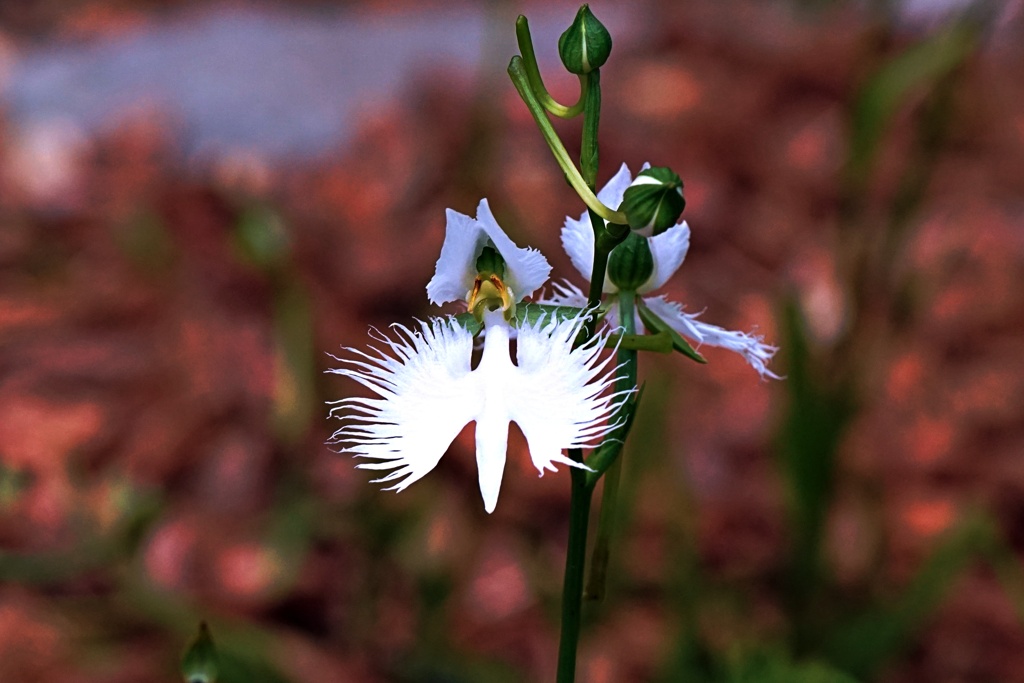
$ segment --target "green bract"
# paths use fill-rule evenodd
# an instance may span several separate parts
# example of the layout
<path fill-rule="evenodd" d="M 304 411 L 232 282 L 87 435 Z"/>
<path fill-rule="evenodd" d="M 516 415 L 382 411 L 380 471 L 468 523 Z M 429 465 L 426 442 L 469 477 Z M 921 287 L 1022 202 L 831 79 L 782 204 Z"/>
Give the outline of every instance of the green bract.
<path fill-rule="evenodd" d="M 608 59 L 612 46 L 611 36 L 606 29 L 590 10 L 588 5 L 584 4 L 579 10 L 573 23 L 559 38 L 558 47 L 560 57 L 567 70 L 574 74 L 583 75 L 601 67 Z"/>
<path fill-rule="evenodd" d="M 609 257 L 607 273 L 611 281 L 621 290 L 636 290 L 650 278 L 654 269 L 653 256 L 647 238 L 637 233 L 631 232 L 622 243 L 613 249 Z"/>
<path fill-rule="evenodd" d="M 685 200 L 683 196 L 683 184 L 679 176 L 669 169 L 662 167 L 653 167 L 641 172 L 626 190 L 619 210 L 626 214 L 630 227 L 637 232 L 647 237 L 659 234 L 676 224 L 685 206 Z"/>
<path fill-rule="evenodd" d="M 206 623 L 202 622 L 199 627 L 199 632 L 197 637 L 186 652 L 182 660 L 181 670 L 185 683 L 215 683 L 218 675 L 218 655 L 211 635 Z"/>

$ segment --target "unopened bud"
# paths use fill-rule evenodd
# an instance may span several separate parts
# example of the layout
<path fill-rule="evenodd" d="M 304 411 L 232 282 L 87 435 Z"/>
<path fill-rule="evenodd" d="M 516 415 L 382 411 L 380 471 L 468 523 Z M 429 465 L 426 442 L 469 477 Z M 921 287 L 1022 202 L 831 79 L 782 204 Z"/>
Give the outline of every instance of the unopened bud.
<path fill-rule="evenodd" d="M 211 635 L 206 623 L 201 622 L 198 635 L 184 655 L 181 667 L 184 683 L 215 683 L 218 676 L 218 655 Z"/>
<path fill-rule="evenodd" d="M 635 232 L 631 232 L 624 241 L 613 249 L 609 257 L 608 266 L 608 278 L 621 290 L 636 290 L 651 278 L 654 268 L 653 256 L 648 243 L 648 239 Z"/>
<path fill-rule="evenodd" d="M 666 167 L 654 167 L 641 172 L 626 191 L 619 210 L 624 212 L 631 228 L 642 235 L 650 237 L 659 234 L 676 224 L 685 206 L 685 200 L 683 196 L 683 184 L 679 176 Z"/>
<path fill-rule="evenodd" d="M 559 38 L 558 47 L 560 57 L 567 70 L 578 75 L 586 74 L 601 67 L 608 59 L 612 46 L 611 36 L 606 29 L 590 10 L 588 5 L 584 4 L 579 10 L 573 23 Z"/>

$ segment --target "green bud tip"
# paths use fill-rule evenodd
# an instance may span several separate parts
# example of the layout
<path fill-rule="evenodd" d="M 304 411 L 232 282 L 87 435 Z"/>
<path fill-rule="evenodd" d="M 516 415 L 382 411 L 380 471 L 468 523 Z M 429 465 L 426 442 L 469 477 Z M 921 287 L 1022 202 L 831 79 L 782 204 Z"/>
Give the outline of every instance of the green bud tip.
<path fill-rule="evenodd" d="M 198 635 L 184 655 L 181 667 L 184 683 L 216 683 L 218 672 L 218 655 L 211 634 L 205 621 L 200 623 Z"/>
<path fill-rule="evenodd" d="M 683 194 L 683 183 L 677 174 L 665 167 L 654 167 L 641 172 L 626 191 L 620 208 L 626 215 L 630 227 L 642 235 L 649 237 L 663 232 L 676 224 L 685 206 L 685 200 Z"/>
<path fill-rule="evenodd" d="M 580 8 L 573 23 L 559 38 L 558 47 L 560 57 L 567 70 L 574 74 L 583 75 L 601 67 L 608 59 L 612 46 L 611 36 L 603 25 L 593 14 L 585 3 Z"/>
<path fill-rule="evenodd" d="M 631 232 L 624 241 L 613 249 L 609 257 L 607 273 L 610 280 L 621 290 L 636 290 L 649 280 L 654 270 L 654 259 L 647 238 L 635 232 Z"/>

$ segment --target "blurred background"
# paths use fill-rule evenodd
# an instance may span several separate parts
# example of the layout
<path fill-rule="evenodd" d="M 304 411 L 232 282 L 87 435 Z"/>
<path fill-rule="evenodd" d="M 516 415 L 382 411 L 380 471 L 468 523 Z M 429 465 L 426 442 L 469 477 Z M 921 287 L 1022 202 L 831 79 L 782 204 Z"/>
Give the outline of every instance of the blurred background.
<path fill-rule="evenodd" d="M 471 214 L 484 195 L 514 239 L 542 249 L 560 276 L 581 284 L 558 243 L 563 218 L 583 212 L 505 75 L 518 13 L 528 14 L 548 87 L 563 101 L 575 100 L 575 80 L 559 67 L 555 43 L 578 9 L 572 2 L 243 2 L 28 0 L 0 4 L 0 681 L 110 683 L 180 680 L 180 656 L 206 619 L 221 655 L 221 681 L 540 681 L 553 679 L 570 486 L 565 471 L 538 479 L 515 429 L 498 511 L 483 513 L 468 428 L 433 473 L 400 495 L 379 491 L 368 474 L 322 444 L 334 429 L 323 403 L 355 391 L 353 383 L 324 373 L 341 346 L 364 346 L 368 328 L 435 314 L 423 294 L 443 238 L 445 207 Z M 1024 682 L 1024 3 L 944 0 L 596 2 L 590 4 L 616 41 L 604 74 L 601 183 L 623 163 L 670 165 L 685 181 L 692 243 L 687 261 L 663 292 L 720 326 L 757 331 L 782 348 L 772 367 L 788 379 L 765 383 L 735 354 L 706 348 L 707 367 L 675 357 L 643 356 L 644 401 L 625 454 L 621 511 L 605 600 L 586 605 L 580 681 Z M 579 121 L 557 124 L 571 150 L 578 149 Z"/>

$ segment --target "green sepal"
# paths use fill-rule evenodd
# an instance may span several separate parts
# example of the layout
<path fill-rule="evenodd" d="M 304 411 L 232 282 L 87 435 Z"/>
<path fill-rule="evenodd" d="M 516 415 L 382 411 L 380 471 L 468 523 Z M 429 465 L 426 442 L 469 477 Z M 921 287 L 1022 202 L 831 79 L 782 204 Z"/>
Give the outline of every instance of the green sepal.
<path fill-rule="evenodd" d="M 612 334 L 604 347 L 612 349 L 643 351 L 668 354 L 675 350 L 670 336 L 664 332 L 655 334 Z"/>
<path fill-rule="evenodd" d="M 669 169 L 662 167 L 653 167 L 640 172 L 631 185 L 626 189 L 619 210 L 625 213 L 631 229 L 647 237 L 659 234 L 676 224 L 686 205 L 683 193 L 683 183 L 679 176 Z"/>
<path fill-rule="evenodd" d="M 681 335 L 653 312 L 644 304 L 642 299 L 638 298 L 636 302 L 639 315 L 645 327 L 653 333 L 667 333 L 671 339 L 674 349 L 699 363 L 706 364 L 707 360 L 692 347 Z"/>
<path fill-rule="evenodd" d="M 181 672 L 185 683 L 215 683 L 218 676 L 218 654 L 208 627 L 205 621 L 200 623 L 198 635 L 186 652 L 182 659 Z"/>
<path fill-rule="evenodd" d="M 476 318 L 472 312 L 466 312 L 452 316 L 451 320 L 456 324 L 468 331 L 474 336 L 478 335 L 483 328 L 483 322 Z"/>
<path fill-rule="evenodd" d="M 626 237 L 624 241 L 612 250 L 608 260 L 607 272 L 609 279 L 621 290 L 636 290 L 649 280 L 654 271 L 654 259 L 647 238 L 635 232 L 630 232 Z"/>
<path fill-rule="evenodd" d="M 561 60 L 568 71 L 578 75 L 587 74 L 601 67 L 608 59 L 612 46 L 612 40 L 608 31 L 590 10 L 588 5 L 584 4 L 580 7 L 572 24 L 559 38 L 558 49 Z"/>
<path fill-rule="evenodd" d="M 578 317 L 585 309 L 569 306 L 560 306 L 532 303 L 520 304 L 516 305 L 515 324 L 527 323 L 533 325 L 546 318 L 552 318 L 560 322 Z M 453 316 L 454 322 L 474 335 L 478 334 L 483 328 L 483 324 L 470 311 Z M 599 317 L 604 315 L 604 311 L 598 311 Z"/>

